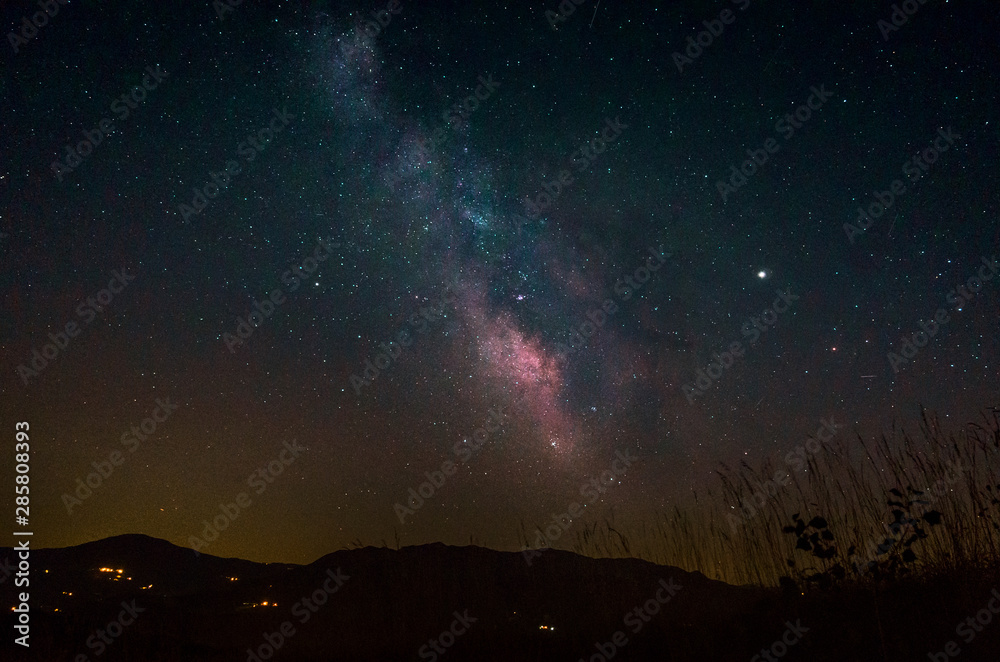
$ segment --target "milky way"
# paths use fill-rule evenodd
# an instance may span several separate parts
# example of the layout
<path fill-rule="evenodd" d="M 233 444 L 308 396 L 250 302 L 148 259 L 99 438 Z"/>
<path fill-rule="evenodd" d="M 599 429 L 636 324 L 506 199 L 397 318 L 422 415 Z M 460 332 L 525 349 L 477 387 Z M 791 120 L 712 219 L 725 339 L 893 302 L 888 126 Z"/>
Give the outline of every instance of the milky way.
<path fill-rule="evenodd" d="M 747 3 L 723 35 L 680 72 L 671 56 L 711 14 L 693 4 L 602 3 L 595 17 L 573 14 L 554 31 L 541 7 L 412 2 L 373 22 L 379 3 L 241 3 L 221 21 L 209 3 L 171 7 L 139 2 L 126 11 L 89 5 L 44 29 L 14 59 L 2 86 L 5 164 L 0 165 L 0 248 L 6 261 L 4 348 L 11 358 L 0 409 L 49 431 L 37 469 L 54 498 L 38 512 L 57 546 L 120 533 L 147 532 L 181 544 L 293 436 L 307 451 L 217 544 L 218 553 L 270 561 L 310 561 L 353 540 L 467 543 L 514 548 L 518 523 L 545 519 L 626 448 L 637 459 L 616 488 L 587 508 L 593 522 L 615 510 L 642 521 L 715 485 L 719 461 L 762 463 L 831 416 L 865 435 L 914 418 L 923 404 L 957 425 L 973 419 L 997 392 L 995 279 L 966 300 L 944 328 L 898 372 L 886 358 L 999 248 L 994 95 L 984 57 L 993 34 L 952 2 L 922 13 L 885 43 L 874 26 L 882 13 L 788 3 Z M 181 405 L 121 471 L 69 518 L 59 500 L 163 396 Z M 392 506 L 477 432 L 499 406 L 511 414 L 447 486 L 401 527 Z M 900 175 L 900 167 L 949 126 L 960 137 L 882 218 L 849 241 L 843 227 Z M 140 275 L 35 375 L 19 370 L 123 267 Z M 112 102 L 141 82 L 147 67 L 170 74 L 70 172 L 51 168 L 107 115 Z M 277 112 L 292 118 L 196 216 L 180 211 Z M 782 146 L 723 198 L 716 187 L 770 138 Z M 773 127 L 823 85 L 830 95 L 788 139 Z M 282 275 L 301 266 L 321 238 L 337 246 L 292 292 Z M 780 290 L 799 297 L 785 313 L 766 313 Z M 745 351 L 730 362 L 727 354 L 737 341 Z M 767 331 L 749 339 L 765 314 Z"/>

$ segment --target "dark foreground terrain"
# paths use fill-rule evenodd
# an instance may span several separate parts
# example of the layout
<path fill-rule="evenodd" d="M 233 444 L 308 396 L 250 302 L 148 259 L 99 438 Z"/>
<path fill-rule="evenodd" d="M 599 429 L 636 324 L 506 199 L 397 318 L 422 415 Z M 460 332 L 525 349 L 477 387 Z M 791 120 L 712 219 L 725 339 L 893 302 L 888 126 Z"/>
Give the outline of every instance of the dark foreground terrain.
<path fill-rule="evenodd" d="M 847 589 L 805 597 L 787 587 L 782 591 L 730 586 L 698 574 L 635 560 L 596 559 L 550 550 L 528 562 L 522 554 L 436 544 L 398 550 L 370 548 L 334 552 L 309 565 L 263 564 L 196 554 L 158 539 L 131 534 L 65 549 L 33 551 L 30 652 L 12 645 L 13 578 L 4 580 L 4 628 L 3 659 L 196 661 L 297 660 L 604 660 L 1000 660 L 1000 617 L 989 611 L 992 585 L 967 578 L 865 590 Z M 941 653 L 951 640 L 957 659 Z M 10 548 L 2 548 L 0 561 L 13 558 Z M 962 624 L 979 613 L 980 624 Z"/>

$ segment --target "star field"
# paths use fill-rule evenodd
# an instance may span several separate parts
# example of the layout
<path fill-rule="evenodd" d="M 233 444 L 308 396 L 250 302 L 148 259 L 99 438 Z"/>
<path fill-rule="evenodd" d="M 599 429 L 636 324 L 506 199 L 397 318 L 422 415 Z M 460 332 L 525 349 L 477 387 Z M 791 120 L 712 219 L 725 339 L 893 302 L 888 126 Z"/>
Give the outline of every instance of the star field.
<path fill-rule="evenodd" d="M 553 30 L 541 5 L 402 2 L 384 26 L 369 27 L 385 3 L 244 3 L 220 17 L 209 2 L 183 7 L 70 4 L 18 52 L 4 53 L 0 189 L 4 366 L 2 419 L 30 421 L 36 436 L 37 528 L 46 546 L 64 546 L 122 533 L 146 533 L 183 545 L 293 438 L 305 449 L 208 550 L 214 555 L 303 563 L 355 541 L 443 542 L 516 549 L 519 523 L 545 519 L 626 448 L 639 459 L 587 519 L 616 512 L 635 522 L 703 493 L 720 461 L 761 463 L 814 432 L 824 416 L 871 436 L 898 422 L 914 424 L 923 405 L 959 427 L 996 402 L 999 278 L 951 303 L 948 296 L 999 255 L 995 19 L 954 3 L 928 4 L 885 40 L 876 25 L 892 10 L 775 3 L 586 3 Z M 72 515 L 62 497 L 166 396 L 180 405 Z M 509 412 L 497 431 L 420 510 L 401 524 L 393 507 L 475 435 L 498 406 Z M 57 177 L 51 164 L 113 112 L 111 104 L 157 65 L 169 74 L 74 167 Z M 735 20 L 680 71 L 673 55 L 728 5 Z M 888 357 L 943 306 L 951 319 L 898 371 Z M 137 276 L 87 323 L 76 308 L 124 267 Z M 907 186 L 862 233 L 844 230 L 898 178 Z M 32 355 L 74 319 L 82 331 L 38 371 Z M 960 135 L 912 180 L 903 169 L 948 129 Z M 784 124 L 824 84 L 829 96 L 790 132 Z M 738 187 L 739 170 L 755 149 L 767 156 Z M 23 10 L 4 7 L 5 26 L 18 26 Z"/>

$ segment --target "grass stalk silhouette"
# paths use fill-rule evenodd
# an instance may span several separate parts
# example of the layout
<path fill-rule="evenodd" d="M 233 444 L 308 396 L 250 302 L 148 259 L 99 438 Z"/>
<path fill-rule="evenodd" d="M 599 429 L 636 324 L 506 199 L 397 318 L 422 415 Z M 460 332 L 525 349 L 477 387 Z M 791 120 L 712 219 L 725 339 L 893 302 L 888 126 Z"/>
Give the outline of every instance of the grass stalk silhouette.
<path fill-rule="evenodd" d="M 894 423 L 888 431 L 867 439 L 857 433 L 849 445 L 845 435 L 825 444 L 823 450 L 810 456 L 801 471 L 791 471 L 791 480 L 758 506 L 751 496 L 776 473 L 773 461 L 754 467 L 743 461 L 735 469 L 723 464 L 718 471 L 719 488 L 707 490 L 707 500 L 694 493 L 690 508 L 677 506 L 630 530 L 611 519 L 587 523 L 574 532 L 572 550 L 593 557 L 635 557 L 701 572 L 710 577 L 736 584 L 779 585 L 782 577 L 792 577 L 798 586 L 811 577 L 828 588 L 830 582 L 872 583 L 912 577 L 925 578 L 956 573 L 985 573 L 996 575 L 1000 562 L 1000 408 L 983 412 L 982 419 L 957 430 L 946 430 L 938 418 L 922 408 L 916 436 Z M 734 530 L 726 520 L 735 506 L 753 502 L 757 513 Z"/>

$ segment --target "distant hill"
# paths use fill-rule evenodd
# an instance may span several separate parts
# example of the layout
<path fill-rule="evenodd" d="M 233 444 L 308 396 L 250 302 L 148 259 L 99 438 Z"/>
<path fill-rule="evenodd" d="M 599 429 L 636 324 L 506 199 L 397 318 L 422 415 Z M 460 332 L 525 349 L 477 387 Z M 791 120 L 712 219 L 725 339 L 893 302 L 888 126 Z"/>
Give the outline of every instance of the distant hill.
<path fill-rule="evenodd" d="M 848 595 L 812 603 L 764 589 L 731 586 L 696 573 L 631 559 L 594 559 L 556 550 L 545 551 L 528 564 L 523 554 L 435 544 L 393 550 L 373 547 L 331 553 L 308 565 L 264 564 L 200 554 L 142 535 L 125 535 L 68 548 L 32 551 L 32 648 L 30 660 L 271 660 L 281 660 L 576 660 L 614 651 L 616 660 L 747 660 L 780 637 L 797 618 L 809 630 L 790 650 L 788 659 L 828 660 L 869 659 L 882 647 L 870 597 L 853 603 Z M 914 618 L 884 603 L 881 626 L 895 642 L 901 628 L 917 626 Z M 943 646 L 958 617 L 928 621 L 940 630 L 915 633 Z M 105 644 L 97 633 L 123 614 L 129 624 Z M 11 557 L 11 548 L 0 548 L 0 562 Z M 844 657 L 840 645 L 849 646 L 858 656 Z M 5 632 L 11 632 L 10 611 L 5 609 Z M 134 605 L 136 617 L 124 612 L 123 604 Z M 990 645 L 984 633 L 979 643 Z"/>

